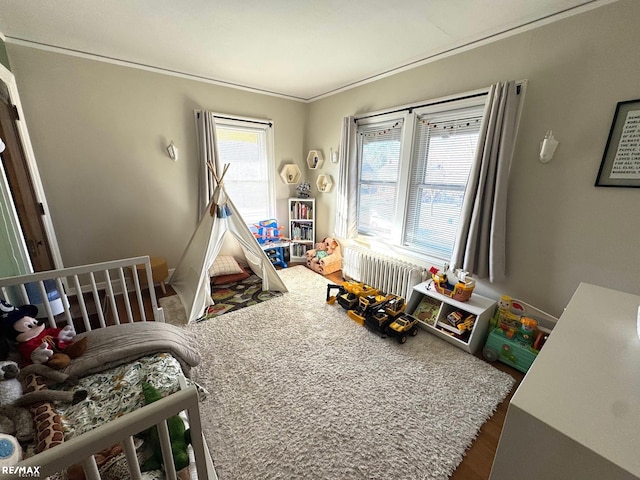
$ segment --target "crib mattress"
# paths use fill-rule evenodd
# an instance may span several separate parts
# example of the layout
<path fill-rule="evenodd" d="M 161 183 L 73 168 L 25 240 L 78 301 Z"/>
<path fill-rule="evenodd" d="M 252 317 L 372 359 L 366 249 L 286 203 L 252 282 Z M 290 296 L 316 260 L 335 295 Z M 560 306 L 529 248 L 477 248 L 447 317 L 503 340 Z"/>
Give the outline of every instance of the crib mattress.
<path fill-rule="evenodd" d="M 180 390 L 179 378 L 183 377 L 180 362 L 166 352 L 143 357 L 133 362 L 115 367 L 108 370 L 81 378 L 71 390 L 87 390 L 88 398 L 75 405 L 56 403 L 55 407 L 61 417 L 65 433 L 65 440 L 78 436 L 114 419 L 145 406 L 142 390 L 142 382 L 152 383 L 164 396 Z M 99 468 L 103 479 L 116 479 L 129 478 L 123 454 L 117 454 Z M 143 472 L 143 479 L 148 480 L 165 478 L 160 471 Z M 145 449 L 141 440 L 136 443 L 140 461 L 144 461 Z M 207 394 L 205 390 L 196 385 L 201 398 Z M 57 475 L 57 480 L 68 479 L 66 472 Z M 195 384 L 186 378 L 187 385 Z"/>

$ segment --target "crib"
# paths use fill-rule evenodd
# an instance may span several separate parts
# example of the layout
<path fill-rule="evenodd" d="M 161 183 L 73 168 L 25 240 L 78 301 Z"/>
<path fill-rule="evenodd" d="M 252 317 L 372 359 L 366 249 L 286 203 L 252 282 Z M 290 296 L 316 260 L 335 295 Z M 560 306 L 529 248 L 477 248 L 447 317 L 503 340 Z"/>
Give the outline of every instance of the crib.
<path fill-rule="evenodd" d="M 158 305 L 154 289 L 140 286 L 153 284 L 151 267 L 148 255 L 132 258 L 48 271 L 0 279 L 0 297 L 14 305 L 35 304 L 52 327 L 74 324 L 77 332 L 89 332 L 111 326 L 153 321 L 164 324 L 164 312 Z M 178 478 L 171 452 L 170 438 L 166 418 L 179 414 L 185 418 L 191 431 L 191 439 L 189 472 L 192 479 L 217 479 L 212 460 L 204 440 L 198 404 L 198 394 L 194 385 L 187 386 L 187 380 L 180 375 L 180 389 L 162 399 L 126 414 L 25 459 L 9 469 L 0 470 L 0 478 L 16 478 L 16 472 L 37 472 L 41 479 L 65 470 L 70 466 L 80 464 L 87 480 L 102 479 L 94 454 L 119 443 L 126 459 L 126 466 L 132 479 L 142 479 L 142 474 L 133 438 L 155 425 L 158 430 L 164 466 L 164 477 L 173 480 Z M 144 264 L 144 270 L 135 267 Z M 139 274 L 147 280 L 142 283 Z"/>

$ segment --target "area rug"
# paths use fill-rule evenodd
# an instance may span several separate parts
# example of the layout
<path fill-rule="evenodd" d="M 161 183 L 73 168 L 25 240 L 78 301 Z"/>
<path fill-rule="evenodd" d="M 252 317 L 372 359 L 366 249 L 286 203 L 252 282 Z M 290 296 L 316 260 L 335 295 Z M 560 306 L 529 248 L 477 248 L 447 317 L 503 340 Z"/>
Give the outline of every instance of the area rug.
<path fill-rule="evenodd" d="M 188 325 L 201 342 L 203 363 L 193 370 L 194 379 L 211 393 L 201 405 L 203 428 L 220 480 L 291 479 L 320 479 L 417 480 L 446 479 L 452 474 L 481 427 L 512 388 L 514 379 L 479 359 L 422 330 L 403 345 L 390 338 L 382 338 L 351 320 L 339 305 L 325 303 L 327 279 L 301 266 L 278 271 L 290 291 L 282 296 L 246 309 L 226 314 L 224 318 Z"/>
<path fill-rule="evenodd" d="M 199 322 L 224 314 L 231 312 L 269 300 L 278 296 L 282 295 L 282 292 L 268 291 L 262 291 L 262 279 L 254 274 L 243 281 L 225 285 L 211 285 L 211 295 L 214 305 L 208 307 L 205 314 L 196 321 Z"/>
<path fill-rule="evenodd" d="M 165 321 L 167 323 L 178 326 L 184 326 L 187 322 L 185 309 L 178 295 L 172 295 L 170 296 L 158 298 L 159 305 L 163 310 Z"/>

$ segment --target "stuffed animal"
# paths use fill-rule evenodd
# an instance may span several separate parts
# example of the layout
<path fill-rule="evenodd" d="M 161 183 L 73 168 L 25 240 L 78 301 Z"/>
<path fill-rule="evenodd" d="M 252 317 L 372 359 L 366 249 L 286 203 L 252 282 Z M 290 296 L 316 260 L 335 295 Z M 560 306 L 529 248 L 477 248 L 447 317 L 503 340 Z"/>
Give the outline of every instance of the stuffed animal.
<path fill-rule="evenodd" d="M 169 432 L 173 457 L 176 473 L 189 466 L 189 460 L 187 447 L 190 442 L 190 430 L 185 430 L 185 426 L 183 421 L 179 416 L 175 415 L 166 420 Z M 153 469 L 158 469 L 162 464 L 162 454 L 157 427 L 152 427 L 148 432 L 150 445 L 154 454 L 153 457 L 146 461 L 141 470 L 145 471 Z M 162 395 L 154 386 L 147 382 L 142 382 L 142 389 L 146 405 L 161 399 Z"/>
<path fill-rule="evenodd" d="M 38 310 L 35 305 L 24 305 L 17 308 L 0 299 L 0 325 L 5 336 L 11 340 L 18 342 L 18 348 L 22 358 L 25 363 L 45 364 L 52 368 L 61 369 L 66 367 L 72 359 L 82 355 L 86 349 L 87 343 L 86 337 L 73 343 L 76 333 L 74 327 L 70 325 L 60 328 L 45 328 L 44 324 L 34 318 Z"/>
<path fill-rule="evenodd" d="M 335 249 L 338 247 L 338 243 L 332 238 L 326 237 L 322 242 L 315 245 L 315 257 L 312 261 L 318 262 L 322 259 L 334 253 Z"/>
<path fill-rule="evenodd" d="M 62 401 L 75 404 L 87 398 L 87 390 L 79 390 L 75 392 L 54 390 L 44 390 L 23 394 L 23 387 L 20 381 L 20 370 L 14 361 L 0 361 L 0 433 L 15 435 L 19 441 L 24 442 L 33 439 L 34 433 L 33 419 L 31 414 L 25 406 L 44 401 Z M 55 383 L 63 383 L 69 380 L 69 376 L 44 365 L 34 364 L 24 368 L 22 375 L 35 373 L 41 375 Z"/>

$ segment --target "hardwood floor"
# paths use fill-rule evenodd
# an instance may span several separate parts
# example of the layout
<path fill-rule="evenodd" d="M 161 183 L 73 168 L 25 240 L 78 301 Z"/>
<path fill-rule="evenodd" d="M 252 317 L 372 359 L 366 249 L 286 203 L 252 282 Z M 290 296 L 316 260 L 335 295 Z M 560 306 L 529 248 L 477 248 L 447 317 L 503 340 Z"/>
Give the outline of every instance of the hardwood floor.
<path fill-rule="evenodd" d="M 467 451 L 461 463 L 450 478 L 454 480 L 488 480 L 497 448 L 500 435 L 505 418 L 509 402 L 523 378 L 524 374 L 513 368 L 500 362 L 490 363 L 493 367 L 503 371 L 512 376 L 516 382 L 511 392 L 499 406 L 494 414 L 481 428 L 475 441 Z M 326 276 L 328 280 L 334 283 L 339 283 L 343 281 L 340 271 Z M 483 360 L 481 353 L 474 355 Z"/>

